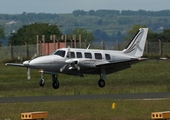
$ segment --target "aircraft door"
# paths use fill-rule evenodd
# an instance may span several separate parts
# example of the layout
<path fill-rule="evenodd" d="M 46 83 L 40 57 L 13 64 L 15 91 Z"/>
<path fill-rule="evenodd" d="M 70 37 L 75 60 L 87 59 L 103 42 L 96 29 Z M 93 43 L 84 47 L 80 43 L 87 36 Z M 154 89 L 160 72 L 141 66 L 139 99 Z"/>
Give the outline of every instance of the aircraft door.
<path fill-rule="evenodd" d="M 114 62 L 116 61 L 116 56 L 113 56 L 112 54 L 111 61 Z"/>

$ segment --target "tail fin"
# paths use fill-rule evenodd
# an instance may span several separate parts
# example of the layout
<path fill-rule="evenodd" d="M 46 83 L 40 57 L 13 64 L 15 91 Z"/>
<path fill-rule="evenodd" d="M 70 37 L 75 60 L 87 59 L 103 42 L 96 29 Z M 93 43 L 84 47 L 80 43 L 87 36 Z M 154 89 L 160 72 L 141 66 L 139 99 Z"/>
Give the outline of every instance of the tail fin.
<path fill-rule="evenodd" d="M 129 44 L 123 51 L 124 53 L 134 57 L 138 57 L 137 58 L 142 56 L 143 54 L 146 41 L 148 30 L 148 28 L 140 28 L 136 35 L 135 35 Z"/>

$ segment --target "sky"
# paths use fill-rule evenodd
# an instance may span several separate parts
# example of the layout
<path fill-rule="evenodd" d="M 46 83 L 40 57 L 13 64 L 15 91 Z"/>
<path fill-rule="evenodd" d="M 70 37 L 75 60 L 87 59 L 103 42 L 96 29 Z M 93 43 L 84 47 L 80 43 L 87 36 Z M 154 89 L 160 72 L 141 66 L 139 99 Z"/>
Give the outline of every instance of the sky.
<path fill-rule="evenodd" d="M 64 13 L 71 13 L 75 10 L 82 10 L 86 11 L 93 10 L 105 9 L 114 10 L 140 10 L 138 9 L 154 11 L 165 10 L 170 10 L 170 0 L 0 0 L 0 14 L 20 14 L 24 12 L 29 13 L 57 13 L 55 14 Z"/>

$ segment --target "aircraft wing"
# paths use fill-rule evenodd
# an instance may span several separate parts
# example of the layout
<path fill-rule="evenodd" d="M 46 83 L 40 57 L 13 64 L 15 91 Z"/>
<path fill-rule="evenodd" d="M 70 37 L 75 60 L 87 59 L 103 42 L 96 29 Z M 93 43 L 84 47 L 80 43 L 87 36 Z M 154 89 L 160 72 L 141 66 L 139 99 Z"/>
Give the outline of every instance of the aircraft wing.
<path fill-rule="evenodd" d="M 109 63 L 96 65 L 97 68 L 103 68 L 108 69 L 108 73 L 109 71 L 109 69 L 111 74 L 111 72 L 115 72 L 125 69 L 130 68 L 132 64 L 139 63 L 137 62 L 143 61 L 148 59 L 132 59 L 128 61 L 116 62 L 111 62 Z"/>
<path fill-rule="evenodd" d="M 7 63 L 4 65 L 15 66 L 21 67 L 25 67 L 27 66 L 23 66 L 25 65 L 21 63 Z"/>

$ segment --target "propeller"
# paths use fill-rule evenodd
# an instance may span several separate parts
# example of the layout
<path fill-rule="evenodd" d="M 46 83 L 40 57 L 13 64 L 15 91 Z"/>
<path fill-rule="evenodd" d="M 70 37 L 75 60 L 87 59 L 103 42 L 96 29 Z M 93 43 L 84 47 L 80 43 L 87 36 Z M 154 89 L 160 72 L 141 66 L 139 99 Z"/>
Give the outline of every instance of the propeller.
<path fill-rule="evenodd" d="M 27 66 L 27 79 L 30 80 L 31 78 L 29 65 L 30 61 L 36 57 L 37 57 L 37 54 L 35 53 L 30 60 L 26 61 L 23 62 L 24 65 Z"/>
<path fill-rule="evenodd" d="M 71 59 L 71 57 L 70 46 L 68 46 L 68 58 Z"/>
<path fill-rule="evenodd" d="M 30 60 L 31 60 L 37 57 L 37 54 L 35 53 Z"/>
<path fill-rule="evenodd" d="M 18 55 L 18 60 L 20 60 L 20 62 L 23 62 L 23 59 L 19 56 Z"/>
<path fill-rule="evenodd" d="M 61 69 L 60 67 L 60 72 L 64 72 L 63 71 L 66 67 L 68 64 L 65 64 Z"/>
<path fill-rule="evenodd" d="M 69 59 L 68 58 L 65 62 L 66 64 L 62 67 L 60 68 L 60 72 L 63 72 L 66 67 L 66 66 L 70 65 L 72 67 L 69 67 L 69 69 L 73 69 L 77 68 L 75 69 L 80 70 L 80 67 L 78 65 L 78 60 L 76 59 L 72 59 L 71 57 L 70 46 L 68 46 L 68 50 L 67 54 Z"/>
<path fill-rule="evenodd" d="M 27 79 L 30 80 L 31 79 L 30 72 L 30 68 L 27 67 Z"/>

